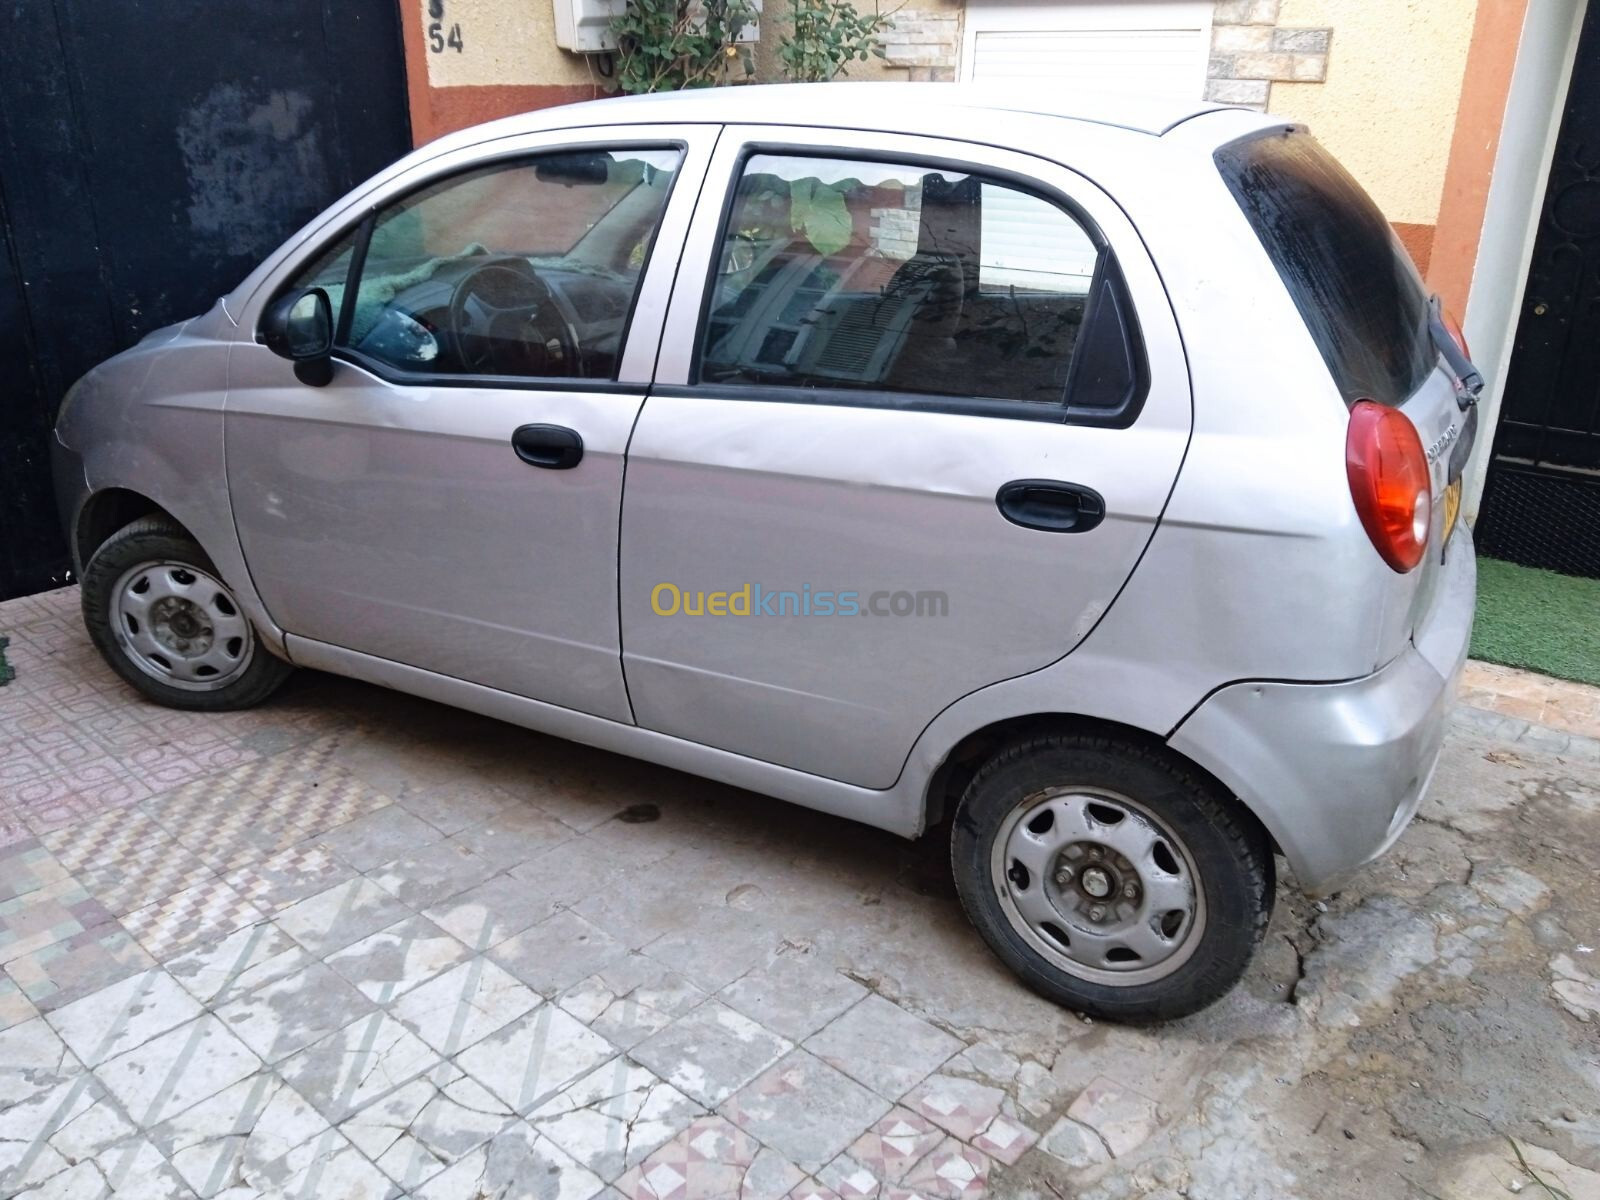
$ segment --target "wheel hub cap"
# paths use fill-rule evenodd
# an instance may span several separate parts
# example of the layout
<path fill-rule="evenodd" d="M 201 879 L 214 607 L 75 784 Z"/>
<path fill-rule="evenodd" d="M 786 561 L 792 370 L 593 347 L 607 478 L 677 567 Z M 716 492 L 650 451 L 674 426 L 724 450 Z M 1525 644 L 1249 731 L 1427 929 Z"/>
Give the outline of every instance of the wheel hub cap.
<path fill-rule="evenodd" d="M 1084 891 L 1092 898 L 1103 898 L 1111 892 L 1113 885 L 1111 878 L 1104 869 L 1097 867 L 1086 869 L 1081 876 L 1081 885 Z"/>
<path fill-rule="evenodd" d="M 1055 965 L 1085 979 L 1129 985 L 1161 978 L 1186 962 L 1205 923 L 1203 896 L 1187 851 L 1168 827 L 1130 798 L 1104 793 L 1053 788 L 1025 799 L 1002 826 L 994 846 L 994 879 L 1001 903 L 1013 928 Z"/>
<path fill-rule="evenodd" d="M 253 631 L 224 584 L 201 569 L 178 562 L 151 562 L 126 571 L 113 590 L 113 616 L 118 643 L 130 661 L 142 671 L 168 685 L 188 690 L 217 690 L 238 676 L 249 664 L 253 650 Z"/>
<path fill-rule="evenodd" d="M 169 596 L 153 602 L 150 614 L 152 635 L 161 646 L 181 655 L 202 655 L 210 649 L 214 639 L 214 630 L 206 620 L 203 611 L 191 601 L 180 597 Z"/>

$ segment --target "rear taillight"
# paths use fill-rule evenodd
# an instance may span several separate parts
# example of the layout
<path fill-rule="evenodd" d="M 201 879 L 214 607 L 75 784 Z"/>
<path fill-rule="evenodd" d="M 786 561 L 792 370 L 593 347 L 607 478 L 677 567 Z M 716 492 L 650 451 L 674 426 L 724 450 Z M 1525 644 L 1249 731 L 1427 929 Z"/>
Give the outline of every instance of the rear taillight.
<path fill-rule="evenodd" d="M 1414 569 L 1424 557 L 1431 518 L 1431 495 L 1428 463 L 1417 431 L 1406 414 L 1370 400 L 1359 400 L 1351 407 L 1346 452 L 1347 471 L 1353 500 L 1364 527 L 1378 553 L 1390 567 L 1401 573 Z"/>
<path fill-rule="evenodd" d="M 1470 361 L 1472 357 L 1470 349 L 1460 325 L 1453 315 L 1441 307 L 1440 314 L 1441 321 L 1449 335 L 1466 359 Z"/>

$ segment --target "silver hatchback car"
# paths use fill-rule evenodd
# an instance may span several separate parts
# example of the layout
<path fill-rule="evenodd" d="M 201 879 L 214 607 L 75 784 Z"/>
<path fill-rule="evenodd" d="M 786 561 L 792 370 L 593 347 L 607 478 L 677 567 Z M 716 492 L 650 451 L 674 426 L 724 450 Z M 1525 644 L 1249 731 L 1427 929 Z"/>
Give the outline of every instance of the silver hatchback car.
<path fill-rule="evenodd" d="M 431 143 L 349 194 L 295 235 L 207 314 L 151 335 L 74 386 L 57 423 L 58 486 L 91 638 L 122 677 L 154 701 L 199 710 L 261 703 L 297 664 L 371 681 L 912 836 L 948 827 L 955 880 L 976 929 L 1026 984 L 1076 1010 L 1133 1021 L 1195 1012 L 1239 980 L 1268 922 L 1280 854 L 1303 889 L 1324 891 L 1393 842 L 1417 807 L 1435 763 L 1474 611 L 1474 547 L 1455 515 L 1482 380 L 1371 201 L 1305 130 L 1241 110 L 1056 112 L 1045 102 L 929 84 L 726 89 L 576 105 L 491 123 Z"/>

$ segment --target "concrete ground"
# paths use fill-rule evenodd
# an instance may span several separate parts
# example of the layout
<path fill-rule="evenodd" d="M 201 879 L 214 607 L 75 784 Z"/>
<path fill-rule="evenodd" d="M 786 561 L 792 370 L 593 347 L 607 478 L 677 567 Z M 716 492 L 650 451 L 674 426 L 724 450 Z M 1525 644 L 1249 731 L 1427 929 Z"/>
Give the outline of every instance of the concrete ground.
<path fill-rule="evenodd" d="M 1430 799 L 1396 850 L 1323 906 L 1285 892 L 1248 981 L 1208 1013 L 1157 1029 L 1132 1030 L 1088 1022 L 1028 994 L 991 958 L 963 918 L 938 849 L 355 683 L 303 673 L 262 710 L 213 717 L 144 705 L 89 650 L 70 590 L 0 605 L 16 676 L 0 699 L 0 1197 L 559 1197 L 867 1197 L 1240 1200 L 1600 1196 L 1600 742 L 1482 709 L 1459 709 Z"/>

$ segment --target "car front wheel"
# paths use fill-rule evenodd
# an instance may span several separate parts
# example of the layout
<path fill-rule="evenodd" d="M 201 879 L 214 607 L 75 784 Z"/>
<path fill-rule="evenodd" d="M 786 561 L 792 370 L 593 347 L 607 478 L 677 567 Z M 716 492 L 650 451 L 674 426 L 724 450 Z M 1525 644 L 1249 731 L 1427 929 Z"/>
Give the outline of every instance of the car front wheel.
<path fill-rule="evenodd" d="M 148 698 L 171 707 L 210 711 L 247 708 L 267 699 L 293 669 L 265 649 L 232 593 L 202 549 L 182 529 L 166 519 L 155 516 L 138 519 L 111 536 L 93 553 L 82 574 L 81 601 L 86 626 L 97 649 L 118 674 Z"/>
<path fill-rule="evenodd" d="M 969 917 L 996 954 L 1030 987 L 1056 1002 L 1091 1015 L 1131 1023 L 1189 1016 L 1224 995 L 1243 975 L 1270 917 L 1275 882 L 1270 844 L 1257 823 L 1217 785 L 1162 747 L 1107 736 L 1058 734 L 1030 738 L 1001 751 L 979 770 L 961 800 L 952 828 L 952 859 L 956 883 Z"/>

